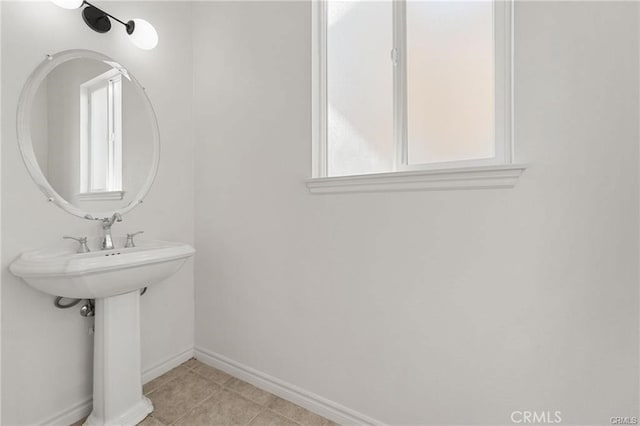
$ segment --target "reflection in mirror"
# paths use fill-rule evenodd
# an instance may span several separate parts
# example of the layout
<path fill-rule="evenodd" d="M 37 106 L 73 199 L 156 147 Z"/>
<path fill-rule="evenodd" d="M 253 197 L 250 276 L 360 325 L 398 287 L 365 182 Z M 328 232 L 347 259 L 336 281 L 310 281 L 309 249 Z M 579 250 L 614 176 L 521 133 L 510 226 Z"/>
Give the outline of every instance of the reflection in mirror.
<path fill-rule="evenodd" d="M 106 193 L 116 195 L 116 199 L 122 197 L 122 75 L 116 70 L 110 70 L 80 85 L 80 195 L 88 199 Z"/>
<path fill-rule="evenodd" d="M 55 191 L 68 202 L 79 209 L 90 212 L 115 211 L 136 200 L 154 166 L 154 123 L 148 113 L 148 101 L 140 87 L 136 86 L 125 69 L 113 62 L 84 58 L 75 58 L 62 63 L 50 71 L 37 90 L 31 109 L 31 136 L 34 154 L 44 176 Z"/>

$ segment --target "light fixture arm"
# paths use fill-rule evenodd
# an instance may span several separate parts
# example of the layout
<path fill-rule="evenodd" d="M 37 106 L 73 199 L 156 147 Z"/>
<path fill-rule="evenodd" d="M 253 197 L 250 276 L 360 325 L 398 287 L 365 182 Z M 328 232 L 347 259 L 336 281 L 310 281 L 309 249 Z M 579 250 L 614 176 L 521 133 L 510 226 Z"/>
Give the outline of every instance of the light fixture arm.
<path fill-rule="evenodd" d="M 95 9 L 101 13 L 125 26 L 126 30 L 128 34 L 132 34 L 135 28 L 135 23 L 131 20 L 130 19 L 127 23 L 121 20 L 100 8 L 89 2 L 85 0 L 84 0 L 82 4 L 82 6 L 86 5 Z"/>

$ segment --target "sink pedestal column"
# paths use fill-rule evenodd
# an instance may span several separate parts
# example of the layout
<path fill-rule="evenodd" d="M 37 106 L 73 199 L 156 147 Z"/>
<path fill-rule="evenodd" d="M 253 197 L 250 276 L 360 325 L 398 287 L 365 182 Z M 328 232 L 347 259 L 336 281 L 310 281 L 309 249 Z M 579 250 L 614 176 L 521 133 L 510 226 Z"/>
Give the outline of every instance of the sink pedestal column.
<path fill-rule="evenodd" d="M 85 424 L 89 426 L 124 425 L 135 425 L 153 411 L 153 406 L 150 400 L 143 395 L 142 390 L 140 329 L 140 292 L 136 290 L 129 293 L 96 300 L 95 315 L 93 392 L 93 410 Z"/>

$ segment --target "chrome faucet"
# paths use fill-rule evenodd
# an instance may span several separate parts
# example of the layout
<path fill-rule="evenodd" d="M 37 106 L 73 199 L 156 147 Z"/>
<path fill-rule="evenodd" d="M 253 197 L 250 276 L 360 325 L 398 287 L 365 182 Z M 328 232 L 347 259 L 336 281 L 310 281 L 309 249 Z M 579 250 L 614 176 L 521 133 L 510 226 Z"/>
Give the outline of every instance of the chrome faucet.
<path fill-rule="evenodd" d="M 101 250 L 110 250 L 114 248 L 113 240 L 111 233 L 111 227 L 116 221 L 121 222 L 122 218 L 120 214 L 116 212 L 111 218 L 102 218 L 102 227 L 104 232 L 104 236 L 103 240 L 101 244 Z"/>

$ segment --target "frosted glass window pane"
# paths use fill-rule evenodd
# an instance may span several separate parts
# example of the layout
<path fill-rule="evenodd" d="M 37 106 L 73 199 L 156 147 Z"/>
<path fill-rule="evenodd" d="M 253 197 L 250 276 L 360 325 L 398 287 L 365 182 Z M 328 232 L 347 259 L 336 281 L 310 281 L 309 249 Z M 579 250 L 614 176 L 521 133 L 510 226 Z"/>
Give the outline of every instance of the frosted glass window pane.
<path fill-rule="evenodd" d="M 109 151 L 109 130 L 108 113 L 109 109 L 108 96 L 108 90 L 106 85 L 105 85 L 91 92 L 90 97 L 91 106 L 90 111 L 91 140 L 90 141 L 90 160 L 91 180 L 90 191 L 107 190 L 108 171 L 107 171 Z"/>
<path fill-rule="evenodd" d="M 407 5 L 407 96 L 408 118 L 408 158 L 410 164 L 418 164 L 486 158 L 495 156 L 494 127 L 494 53 L 493 30 L 493 2 L 480 0 L 472 1 L 430 1 L 408 0 Z"/>
<path fill-rule="evenodd" d="M 393 129 L 393 72 L 389 54 L 392 46 L 392 4 L 388 1 L 328 1 L 327 6 L 327 97 L 328 101 L 327 124 L 328 176 L 391 171 L 394 156 Z"/>

